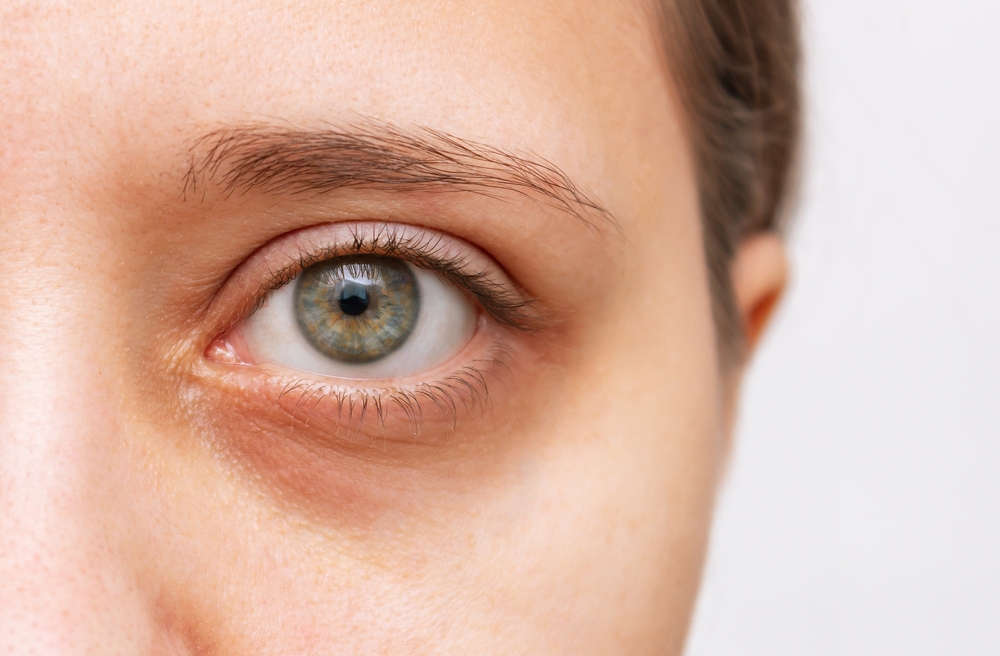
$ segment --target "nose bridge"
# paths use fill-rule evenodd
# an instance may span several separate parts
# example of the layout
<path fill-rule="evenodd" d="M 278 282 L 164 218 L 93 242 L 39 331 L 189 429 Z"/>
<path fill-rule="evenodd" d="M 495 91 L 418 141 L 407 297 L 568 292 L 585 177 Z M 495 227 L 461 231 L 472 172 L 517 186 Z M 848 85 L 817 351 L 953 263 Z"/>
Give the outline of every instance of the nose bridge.
<path fill-rule="evenodd" d="M 22 219 L 17 224 L 28 229 L 18 235 L 6 230 L 6 256 L 0 259 L 0 652 L 14 654 L 138 653 L 134 648 L 144 631 L 143 607 L 126 556 L 129 537 L 122 500 L 129 497 L 121 473 L 126 452 L 115 402 L 113 351 L 113 305 L 106 302 L 106 281 L 88 275 L 85 259 L 63 267 L 75 239 L 74 230 L 52 231 L 41 220 L 34 226 Z M 47 252 L 57 254 L 50 260 L 38 254 Z"/>

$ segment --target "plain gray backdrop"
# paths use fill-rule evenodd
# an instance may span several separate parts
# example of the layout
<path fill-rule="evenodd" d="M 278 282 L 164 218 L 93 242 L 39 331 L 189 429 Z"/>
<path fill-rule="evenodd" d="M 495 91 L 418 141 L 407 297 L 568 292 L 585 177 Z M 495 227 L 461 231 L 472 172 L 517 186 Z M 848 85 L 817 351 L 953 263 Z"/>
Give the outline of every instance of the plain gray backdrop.
<path fill-rule="evenodd" d="M 807 132 L 801 200 L 790 242 L 795 275 L 790 289 L 747 379 L 734 457 L 717 515 L 705 582 L 687 652 L 689 656 L 1000 655 L 1000 193 L 1000 3 L 996 0 L 803 0 L 806 59 Z"/>

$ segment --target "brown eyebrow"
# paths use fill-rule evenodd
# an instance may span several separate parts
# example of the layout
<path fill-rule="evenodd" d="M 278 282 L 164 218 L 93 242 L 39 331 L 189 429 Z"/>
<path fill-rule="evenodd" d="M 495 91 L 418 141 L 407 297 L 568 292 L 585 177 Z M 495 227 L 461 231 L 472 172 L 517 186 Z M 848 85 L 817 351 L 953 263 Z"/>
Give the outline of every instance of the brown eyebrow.
<path fill-rule="evenodd" d="M 463 191 L 498 197 L 505 192 L 535 199 L 575 216 L 594 228 L 594 217 L 621 232 L 617 221 L 603 205 L 549 161 L 524 158 L 496 147 L 471 141 L 431 128 L 405 129 L 375 120 L 366 120 L 341 128 L 335 127 L 307 130 L 256 124 L 217 129 L 196 140 L 191 147 L 191 163 L 184 177 L 184 198 L 203 190 L 210 182 L 220 186 L 227 195 L 247 192 L 252 189 L 266 193 L 320 193 L 346 188 L 362 188 L 404 191 Z"/>

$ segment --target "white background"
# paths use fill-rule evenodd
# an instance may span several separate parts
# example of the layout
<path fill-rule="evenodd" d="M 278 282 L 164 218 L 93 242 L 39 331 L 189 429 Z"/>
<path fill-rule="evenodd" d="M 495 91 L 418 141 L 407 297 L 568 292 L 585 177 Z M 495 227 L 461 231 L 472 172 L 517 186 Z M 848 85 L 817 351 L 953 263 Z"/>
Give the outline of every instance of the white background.
<path fill-rule="evenodd" d="M 705 582 L 687 654 L 691 656 L 1000 655 L 1000 162 L 1000 0 L 804 0 L 808 129 L 805 178 L 791 246 L 796 273 L 790 293 L 748 377 L 735 455 L 719 509 Z"/>

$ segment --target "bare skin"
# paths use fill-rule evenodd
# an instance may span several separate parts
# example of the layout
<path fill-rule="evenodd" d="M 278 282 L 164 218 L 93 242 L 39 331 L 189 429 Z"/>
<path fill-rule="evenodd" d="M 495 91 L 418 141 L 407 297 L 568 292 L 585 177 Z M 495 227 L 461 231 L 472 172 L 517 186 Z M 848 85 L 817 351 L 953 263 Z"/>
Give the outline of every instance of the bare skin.
<path fill-rule="evenodd" d="M 4 3 L 0 19 L 0 654 L 679 654 L 697 589 L 714 494 L 726 459 L 731 389 L 719 373 L 685 123 L 644 10 L 632 3 L 533 1 L 186 3 Z M 374 381 L 342 380 L 258 361 L 240 350 L 240 325 L 274 262 L 262 255 L 298 234 L 320 242 L 331 224 L 403 226 L 455 238 L 472 247 L 531 304 L 530 330 L 505 326 L 483 310 L 470 345 L 428 371 Z M 400 182 L 377 156 L 362 184 L 226 184 L 233 160 L 206 169 L 212 147 L 252 127 L 294 156 L 293 137 L 316 139 L 325 159 L 356 177 L 357 154 L 339 152 L 330 135 L 367 134 L 386 156 L 402 142 L 447 170 L 446 180 Z M 733 269 L 741 309 L 754 341 L 785 281 L 784 255 L 775 237 L 758 237 L 745 245 Z M 460 371 L 470 378 L 402 405 L 397 391 L 454 379 Z M 470 157 L 433 160 L 446 143 Z"/>

